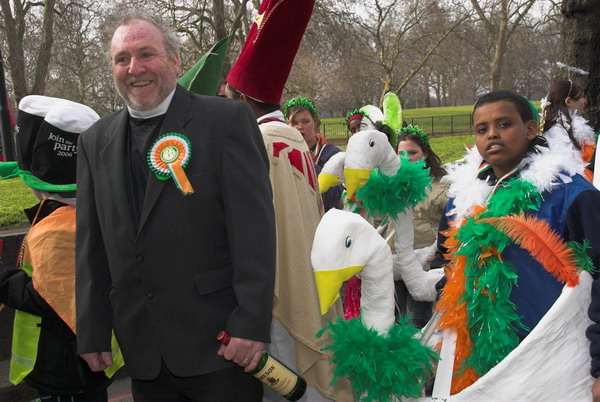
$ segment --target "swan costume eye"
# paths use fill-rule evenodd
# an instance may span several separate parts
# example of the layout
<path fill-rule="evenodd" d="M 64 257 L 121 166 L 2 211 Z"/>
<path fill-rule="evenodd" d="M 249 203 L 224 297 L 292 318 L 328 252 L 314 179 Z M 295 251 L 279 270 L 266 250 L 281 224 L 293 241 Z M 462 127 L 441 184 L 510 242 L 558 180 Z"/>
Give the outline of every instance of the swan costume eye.
<path fill-rule="evenodd" d="M 348 236 L 347 238 L 346 236 L 345 243 L 345 247 L 348 248 L 351 246 L 352 242 L 352 240 L 350 236 Z"/>
<path fill-rule="evenodd" d="M 372 147 L 375 145 L 375 142 L 372 138 L 369 142 L 369 146 Z"/>

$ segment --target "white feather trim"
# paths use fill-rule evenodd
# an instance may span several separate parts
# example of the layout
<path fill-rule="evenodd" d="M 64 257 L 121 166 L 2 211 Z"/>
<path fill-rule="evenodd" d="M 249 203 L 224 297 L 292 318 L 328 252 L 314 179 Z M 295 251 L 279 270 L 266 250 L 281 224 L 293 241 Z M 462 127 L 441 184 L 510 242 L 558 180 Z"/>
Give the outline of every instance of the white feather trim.
<path fill-rule="evenodd" d="M 551 105 L 551 101 L 550 103 L 547 99 L 547 97 L 545 97 L 541 99 L 541 103 L 540 105 L 542 112 L 547 106 Z"/>
<path fill-rule="evenodd" d="M 449 216 L 456 215 L 457 219 L 454 222 L 460 222 L 462 218 L 469 215 L 474 207 L 478 205 L 484 205 L 487 198 L 492 188 L 487 182 L 477 179 L 477 172 L 483 160 L 475 146 L 471 149 L 467 149 L 467 153 L 465 157 L 453 164 L 448 164 L 445 166 L 448 173 L 442 180 L 452 183 L 447 193 L 449 197 L 454 198 L 454 208 L 448 212 Z"/>
<path fill-rule="evenodd" d="M 572 120 L 571 124 L 573 132 L 574 137 L 581 143 L 595 140 L 595 134 L 593 129 L 589 125 L 587 120 L 581 116 L 574 112 L 572 114 Z"/>
<path fill-rule="evenodd" d="M 529 155 L 526 160 L 528 167 L 520 173 L 521 178 L 534 184 L 539 193 L 550 190 L 560 183 L 566 183 L 572 181 L 570 177 L 576 174 L 583 174 L 585 165 L 581 159 L 578 151 L 575 155 L 572 146 L 562 141 L 548 141 L 549 147 L 538 147 L 538 153 Z"/>
<path fill-rule="evenodd" d="M 558 124 L 556 124 L 543 134 L 547 140 L 553 155 L 561 159 L 560 163 L 565 165 L 564 168 L 571 176 L 576 173 L 583 175 L 584 173 L 584 169 L 587 164 L 581 157 L 581 151 L 576 148 L 572 143 L 566 130 Z M 576 124 L 581 124 L 578 120 Z M 593 131 L 592 133 L 592 142 L 593 140 Z"/>

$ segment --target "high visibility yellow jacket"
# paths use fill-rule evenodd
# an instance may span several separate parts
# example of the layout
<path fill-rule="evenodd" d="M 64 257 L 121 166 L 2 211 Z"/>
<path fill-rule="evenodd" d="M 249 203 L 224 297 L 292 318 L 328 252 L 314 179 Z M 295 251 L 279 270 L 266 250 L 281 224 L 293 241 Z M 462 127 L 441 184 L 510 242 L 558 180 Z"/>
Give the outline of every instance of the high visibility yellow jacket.
<path fill-rule="evenodd" d="M 36 212 L 32 227 L 23 244 L 19 260 L 21 270 L 9 269 L 0 273 L 0 296 L 7 295 L 2 302 L 16 309 L 15 315 L 10 373 L 10 382 L 17 384 L 24 379 L 31 386 L 45 393 L 76 394 L 97 394 L 111 384 L 109 379 L 124 363 L 113 336 L 113 358 L 115 363 L 103 373 L 92 373 L 84 362 L 77 356 L 74 330 L 75 326 L 75 208 L 53 201 L 47 201 L 31 209 Z"/>

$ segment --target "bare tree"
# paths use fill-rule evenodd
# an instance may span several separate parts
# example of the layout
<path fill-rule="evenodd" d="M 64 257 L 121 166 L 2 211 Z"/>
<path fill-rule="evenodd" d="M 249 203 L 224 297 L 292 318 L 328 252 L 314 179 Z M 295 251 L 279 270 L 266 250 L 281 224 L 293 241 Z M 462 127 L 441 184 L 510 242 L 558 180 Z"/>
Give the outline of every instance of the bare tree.
<path fill-rule="evenodd" d="M 49 0 L 36 2 L 15 0 L 0 0 L 0 28 L 3 32 L 3 37 L 7 44 L 8 52 L 7 60 L 10 68 L 12 86 L 17 104 L 25 96 L 31 93 L 36 94 L 43 94 L 49 70 L 53 40 L 53 29 L 56 0 Z M 27 54 L 28 49 L 23 45 L 28 33 L 35 25 L 40 27 L 38 38 L 34 43 L 39 44 L 32 54 Z M 33 59 L 33 85 L 29 86 L 27 76 L 27 56 Z M 41 21 L 36 25 L 32 23 L 32 19 L 39 16 L 33 16 L 34 9 L 42 7 Z"/>
<path fill-rule="evenodd" d="M 462 22 L 465 17 L 459 18 L 448 26 L 435 26 L 431 23 L 429 31 L 419 30 L 420 25 L 426 23 L 427 19 L 441 8 L 436 0 L 412 0 L 408 1 L 392 0 L 374 0 L 372 12 L 369 11 L 367 16 L 358 22 L 373 44 L 374 59 L 379 65 L 381 72 L 380 79 L 383 85 L 381 91 L 380 102 L 388 91 L 401 92 L 414 76 L 427 62 L 431 56 L 452 30 Z M 415 55 L 416 62 L 411 65 L 411 69 L 405 70 L 402 80 L 397 75 L 400 62 L 406 63 L 408 53 Z"/>
<path fill-rule="evenodd" d="M 228 2 L 221 0 L 181 0 L 177 1 L 171 0 L 159 0 L 152 3 L 155 10 L 160 15 L 168 15 L 171 23 L 183 36 L 182 61 L 182 67 L 184 71 L 191 66 L 215 43 L 229 34 L 234 34 L 238 40 L 231 41 L 229 54 L 225 61 L 224 72 L 227 72 L 244 41 L 249 28 L 247 18 L 247 5 L 250 0 L 235 0 Z M 145 6 L 146 1 L 136 0 Z"/>
<path fill-rule="evenodd" d="M 487 39 L 492 49 L 491 53 L 487 58 L 490 71 L 489 86 L 490 91 L 498 89 L 502 76 L 503 67 L 509 41 L 516 30 L 525 20 L 525 18 L 536 0 L 495 0 L 487 3 L 487 10 L 484 10 L 484 3 L 480 0 L 471 0 L 472 5 L 487 33 Z"/>
<path fill-rule="evenodd" d="M 53 52 L 51 72 L 47 82 L 47 91 L 53 96 L 68 99 L 88 105 L 102 115 L 112 112 L 121 105 L 122 101 L 113 88 L 110 65 L 108 61 L 105 45 L 99 38 L 98 32 L 106 16 L 107 8 L 93 0 L 80 0 L 75 3 L 70 3 L 66 6 L 58 8 L 60 18 L 56 19 L 55 29 L 62 34 L 57 35 Z"/>

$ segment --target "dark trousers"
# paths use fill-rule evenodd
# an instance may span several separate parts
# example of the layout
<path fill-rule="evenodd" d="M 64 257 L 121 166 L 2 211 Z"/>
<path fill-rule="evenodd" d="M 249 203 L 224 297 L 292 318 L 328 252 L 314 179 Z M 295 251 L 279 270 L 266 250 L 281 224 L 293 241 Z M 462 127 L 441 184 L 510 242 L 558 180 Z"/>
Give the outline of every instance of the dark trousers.
<path fill-rule="evenodd" d="M 166 402 L 171 401 L 193 401 L 214 402 L 261 401 L 263 393 L 262 383 L 246 372 L 240 367 L 236 367 L 193 377 L 178 377 L 172 374 L 163 362 L 158 379 L 148 381 L 132 379 L 132 393 L 135 401 L 162 401 Z"/>
<path fill-rule="evenodd" d="M 99 394 L 92 396 L 80 396 L 72 395 L 74 396 L 66 395 L 51 395 L 41 394 L 39 399 L 35 400 L 42 402 L 104 402 L 108 401 L 108 395 L 106 390 Z"/>
<path fill-rule="evenodd" d="M 423 328 L 432 317 L 434 303 L 430 302 L 417 301 L 412 298 L 404 282 L 400 280 L 401 281 L 395 281 L 396 301 L 396 315 L 401 316 L 410 315 L 409 323 L 420 329 Z"/>

